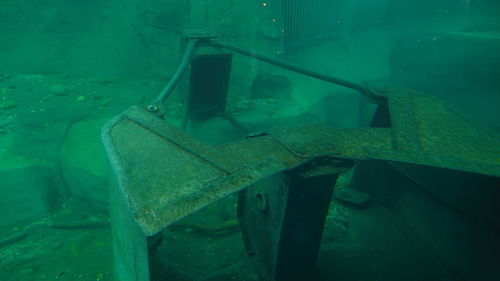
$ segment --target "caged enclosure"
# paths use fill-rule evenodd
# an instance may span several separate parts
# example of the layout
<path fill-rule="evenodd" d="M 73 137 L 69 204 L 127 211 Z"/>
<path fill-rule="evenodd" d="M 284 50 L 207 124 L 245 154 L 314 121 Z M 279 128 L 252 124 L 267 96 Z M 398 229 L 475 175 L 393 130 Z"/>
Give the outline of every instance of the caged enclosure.
<path fill-rule="evenodd" d="M 142 0 L 2 0 L 0 4 L 0 281 L 43 280 L 197 281 L 224 280 L 261 281 L 386 280 L 500 280 L 500 82 L 500 4 L 493 0 Z"/>

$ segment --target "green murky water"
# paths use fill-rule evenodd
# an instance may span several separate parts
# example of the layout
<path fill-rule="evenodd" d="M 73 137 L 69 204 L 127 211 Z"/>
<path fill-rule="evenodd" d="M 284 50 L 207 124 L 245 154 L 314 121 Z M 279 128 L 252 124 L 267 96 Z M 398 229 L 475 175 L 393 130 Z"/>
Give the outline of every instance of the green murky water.
<path fill-rule="evenodd" d="M 191 66 L 166 101 L 162 118 L 206 145 L 220 145 L 245 140 L 248 134 L 262 138 L 272 129 L 323 124 L 333 129 L 368 128 L 377 106 L 353 89 L 323 81 L 333 77 L 362 88 L 375 89 L 387 86 L 411 89 L 439 99 L 490 137 L 486 143 L 500 143 L 500 2 L 493 0 L 350 0 L 106 0 L 1 0 L 0 5 L 0 281 L 33 280 L 119 280 L 111 246 L 122 234 L 111 231 L 118 218 L 110 215 L 109 189 L 114 187 L 112 177 L 114 173 L 102 143 L 101 130 L 106 122 L 133 105 L 149 106 L 175 73 L 186 45 L 185 34 L 207 30 L 223 42 L 310 72 L 306 75 L 227 49 L 216 48 L 205 42 L 198 44 L 193 59 L 212 54 L 216 65 Z M 367 168 L 363 159 L 356 159 L 356 165 L 349 172 L 341 174 L 327 212 L 315 274 L 302 280 L 500 280 L 498 187 L 500 175 L 421 170 L 381 162 Z M 237 217 L 238 195 L 233 193 L 164 229 L 149 241 L 150 280 L 257 280 L 276 264 L 257 265 L 252 261 L 267 250 L 250 251 L 240 233 L 248 233 Z M 489 156 L 477 159 L 475 171 L 500 165 L 499 147 L 485 147 L 480 138 L 476 145 L 461 151 L 481 150 Z M 229 157 L 243 162 L 252 156 L 278 153 L 276 147 L 264 151 L 261 144 L 253 146 L 254 152 Z M 302 255 L 300 245 L 309 238 L 300 228 L 294 256 Z M 318 139 L 293 151 L 303 155 L 325 139 Z M 257 204 L 269 204 L 270 214 L 284 207 L 271 198 Z M 373 153 L 373 139 L 362 145 L 359 151 Z M 435 132 L 424 141 L 449 138 Z M 358 171 L 366 181 L 361 187 L 355 184 Z M 225 66 L 216 63 L 224 55 L 232 56 Z M 196 89 L 202 103 L 189 96 Z M 356 189 L 362 193 L 351 193 L 344 188 Z M 453 146 L 466 147 L 459 140 Z M 136 166 L 148 168 L 147 161 Z M 477 134 L 470 131 L 457 134 Z"/>

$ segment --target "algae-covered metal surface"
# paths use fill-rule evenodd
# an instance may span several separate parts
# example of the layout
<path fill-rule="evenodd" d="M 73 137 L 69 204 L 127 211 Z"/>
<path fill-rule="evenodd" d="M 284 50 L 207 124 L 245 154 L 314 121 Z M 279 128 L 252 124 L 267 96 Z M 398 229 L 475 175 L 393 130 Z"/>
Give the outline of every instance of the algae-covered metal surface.
<path fill-rule="evenodd" d="M 219 199 L 275 173 L 292 168 L 318 157 L 363 160 L 376 159 L 439 167 L 496 176 L 500 176 L 500 143 L 499 139 L 469 122 L 436 99 L 405 90 L 393 89 L 386 94 L 393 127 L 386 128 L 334 129 L 323 126 L 312 126 L 275 130 L 250 139 L 217 147 L 204 145 L 140 107 L 133 107 L 114 119 L 107 127 L 107 147 L 117 174 L 123 196 L 125 196 L 134 217 L 146 235 L 151 235 L 179 219 Z"/>
<path fill-rule="evenodd" d="M 177 220 L 205 206 L 261 179 L 278 172 L 285 168 L 282 164 L 271 157 L 248 165 L 224 154 L 189 137 L 182 132 L 142 108 L 134 107 L 120 115 L 108 124 L 104 136 L 108 152 L 117 177 L 121 193 L 126 199 L 132 215 L 146 235 L 152 235 Z"/>
<path fill-rule="evenodd" d="M 329 155 L 340 158 L 363 160 L 375 159 L 409 163 L 446 168 L 488 175 L 500 176 L 500 138 L 492 133 L 467 120 L 440 101 L 434 98 L 403 89 L 392 89 L 386 92 L 392 125 L 390 128 L 333 129 L 324 126 L 306 127 L 282 130 L 271 133 L 272 137 L 289 149 L 295 156 L 308 158 Z"/>

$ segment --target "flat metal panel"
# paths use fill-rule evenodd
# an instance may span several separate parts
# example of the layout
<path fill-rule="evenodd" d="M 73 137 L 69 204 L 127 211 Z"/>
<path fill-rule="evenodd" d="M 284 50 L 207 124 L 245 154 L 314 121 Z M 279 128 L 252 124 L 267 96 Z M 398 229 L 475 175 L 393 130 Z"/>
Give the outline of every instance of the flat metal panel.
<path fill-rule="evenodd" d="M 227 155 L 190 137 L 175 127 L 143 108 L 132 107 L 109 122 L 103 130 L 103 139 L 121 192 L 114 196 L 123 197 L 132 218 L 145 236 L 151 236 L 180 219 L 228 195 L 271 175 L 284 170 L 286 166 L 277 159 L 273 157 L 245 163 L 239 161 L 237 155 Z"/>
<path fill-rule="evenodd" d="M 228 53 L 220 53 L 216 54 L 204 54 L 195 56 L 192 60 L 191 65 L 191 70 L 189 92 L 187 107 L 188 114 L 192 117 L 204 119 L 212 118 L 218 114 L 224 113 L 226 104 L 232 60 L 232 54 Z"/>

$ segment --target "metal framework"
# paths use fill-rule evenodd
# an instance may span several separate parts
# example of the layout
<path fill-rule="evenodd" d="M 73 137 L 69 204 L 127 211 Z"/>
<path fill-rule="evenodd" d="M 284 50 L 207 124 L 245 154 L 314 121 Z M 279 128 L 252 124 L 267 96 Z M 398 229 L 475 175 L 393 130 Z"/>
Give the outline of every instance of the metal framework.
<path fill-rule="evenodd" d="M 387 88 L 364 90 L 380 104 L 374 120 L 383 115 L 390 121 L 377 128 L 335 129 L 324 126 L 310 126 L 276 130 L 250 136 L 244 140 L 220 146 L 209 146 L 201 143 L 161 118 L 161 110 L 134 106 L 122 113 L 106 124 L 103 130 L 103 138 L 108 155 L 111 161 L 116 183 L 111 190 L 111 202 L 116 280 L 149 280 L 147 239 L 182 218 L 235 192 L 254 186 L 251 192 L 243 192 L 240 196 L 239 213 L 248 252 L 264 280 L 302 280 L 313 273 L 326 212 L 332 190 L 338 175 L 350 169 L 355 161 L 378 160 L 450 169 L 500 177 L 500 142 L 498 138 L 463 118 L 437 99 L 404 89 Z M 297 225 L 312 230 L 306 235 L 308 243 L 297 243 Z M 293 255 L 299 249 L 305 256 Z"/>
<path fill-rule="evenodd" d="M 306 1 L 300 0 L 287 0 L 282 3 L 283 8 L 284 30 L 284 50 L 288 51 L 327 40 L 333 38 L 335 30 L 334 29 L 336 24 L 334 14 L 337 3 L 331 0 L 310 0 Z"/>

